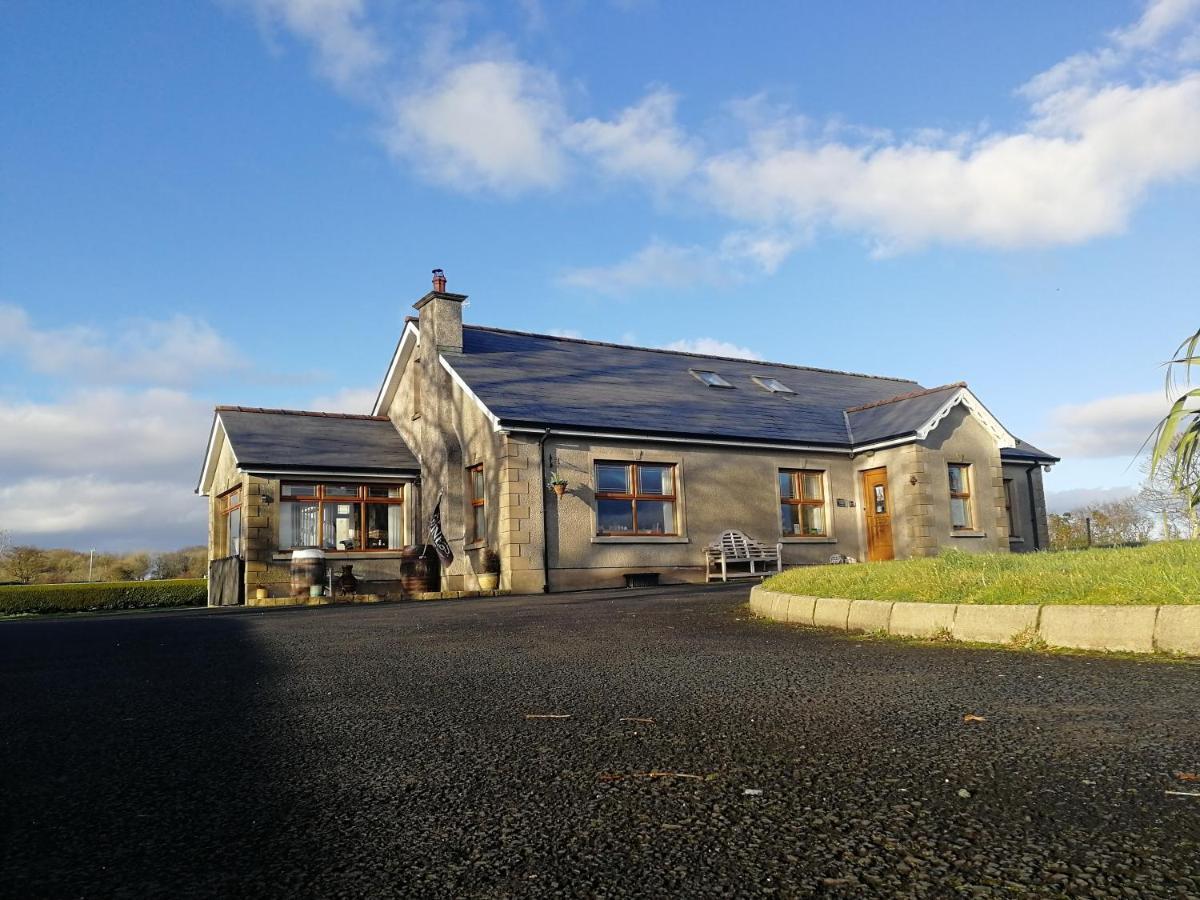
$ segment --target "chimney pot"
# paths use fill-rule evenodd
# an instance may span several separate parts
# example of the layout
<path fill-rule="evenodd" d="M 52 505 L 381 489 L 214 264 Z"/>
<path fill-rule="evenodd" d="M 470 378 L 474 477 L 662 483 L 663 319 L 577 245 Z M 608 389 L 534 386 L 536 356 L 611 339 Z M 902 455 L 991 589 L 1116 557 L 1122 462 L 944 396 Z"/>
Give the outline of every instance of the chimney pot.
<path fill-rule="evenodd" d="M 439 268 L 432 269 L 432 287 L 435 292 L 441 293 L 445 293 L 447 284 L 447 280 L 443 269 Z"/>

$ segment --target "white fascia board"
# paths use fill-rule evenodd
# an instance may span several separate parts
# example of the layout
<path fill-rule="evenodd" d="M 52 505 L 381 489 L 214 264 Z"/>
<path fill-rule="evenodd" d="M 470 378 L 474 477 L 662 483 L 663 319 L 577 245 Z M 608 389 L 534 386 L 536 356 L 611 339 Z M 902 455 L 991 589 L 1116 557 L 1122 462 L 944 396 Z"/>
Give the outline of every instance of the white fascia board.
<path fill-rule="evenodd" d="M 276 477 L 285 480 L 294 478 L 307 477 L 331 478 L 383 482 L 403 482 L 419 480 L 420 476 L 416 474 L 381 474 L 377 472 L 365 473 L 350 471 L 308 470 L 283 471 L 270 467 L 251 466 L 244 469 L 238 469 L 252 475 Z"/>
<path fill-rule="evenodd" d="M 224 427 L 219 412 L 215 412 L 210 432 L 208 447 L 195 493 L 202 496 L 207 496 L 215 473 L 215 469 L 219 456 L 218 445 L 218 438 L 222 443 L 227 439 Z M 236 463 L 236 454 L 231 448 Z"/>
<path fill-rule="evenodd" d="M 402 363 L 407 357 L 419 339 L 419 331 L 413 322 L 407 322 L 379 391 L 371 415 L 381 415 L 386 413 L 381 412 L 391 401 L 394 396 L 396 388 L 395 380 L 398 376 Z"/>
<path fill-rule="evenodd" d="M 492 424 L 494 431 L 501 432 L 500 420 L 473 391 L 466 382 L 453 368 L 443 355 L 439 354 L 439 361 L 441 365 L 465 394 L 473 400 Z"/>
<path fill-rule="evenodd" d="M 934 430 L 953 408 L 960 404 L 966 407 L 976 418 L 996 439 L 1001 448 L 1011 448 L 1016 446 L 1016 439 L 991 413 L 970 390 L 964 387 L 960 389 L 945 402 L 916 432 L 917 438 L 923 440 Z"/>
<path fill-rule="evenodd" d="M 619 441 L 661 442 L 711 446 L 724 446 L 753 449 L 767 449 L 842 455 L 851 455 L 853 451 L 847 448 L 835 448 L 811 445 L 780 444 L 762 443 L 730 440 L 664 436 L 649 434 L 637 434 L 633 435 L 568 429 L 505 426 L 497 430 L 538 434 L 548 434 L 565 437 L 583 437 Z"/>

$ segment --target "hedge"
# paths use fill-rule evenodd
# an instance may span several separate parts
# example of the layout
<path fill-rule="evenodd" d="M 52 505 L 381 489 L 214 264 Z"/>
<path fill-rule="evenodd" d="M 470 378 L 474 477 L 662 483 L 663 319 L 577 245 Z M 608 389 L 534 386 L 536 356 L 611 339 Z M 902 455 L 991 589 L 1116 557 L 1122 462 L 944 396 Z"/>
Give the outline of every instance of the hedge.
<path fill-rule="evenodd" d="M 201 606 L 207 603 L 207 583 L 203 578 L 153 581 L 0 586 L 0 615 L 27 613 L 73 612 L 78 611 Z"/>

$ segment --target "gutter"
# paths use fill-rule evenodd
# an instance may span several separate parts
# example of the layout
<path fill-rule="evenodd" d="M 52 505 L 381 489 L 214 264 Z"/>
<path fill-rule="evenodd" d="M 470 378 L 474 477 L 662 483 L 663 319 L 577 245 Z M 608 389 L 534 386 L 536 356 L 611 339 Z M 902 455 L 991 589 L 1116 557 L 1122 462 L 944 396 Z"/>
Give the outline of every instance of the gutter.
<path fill-rule="evenodd" d="M 540 487 L 543 497 L 542 533 L 543 541 L 543 577 L 544 581 L 543 592 L 548 594 L 549 590 L 548 528 L 548 519 L 546 501 L 546 478 L 544 445 L 551 433 L 551 429 L 545 429 L 540 438 L 538 444 L 539 449 Z"/>

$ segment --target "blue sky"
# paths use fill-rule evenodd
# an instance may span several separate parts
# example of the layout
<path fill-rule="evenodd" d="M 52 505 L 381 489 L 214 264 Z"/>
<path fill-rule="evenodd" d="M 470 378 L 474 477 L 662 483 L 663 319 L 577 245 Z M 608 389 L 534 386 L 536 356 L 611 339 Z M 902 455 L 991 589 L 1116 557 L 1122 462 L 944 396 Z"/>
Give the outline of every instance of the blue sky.
<path fill-rule="evenodd" d="M 1161 360 L 1200 323 L 1200 1 L 974 4 L 780 4 L 747 18 L 738 5 L 653 2 L 400 3 L 339 0 L 85 4 L 15 0 L 0 9 L 0 203 L 0 527 L 39 545 L 164 547 L 203 539 L 204 503 L 191 495 L 214 402 L 363 411 L 381 378 L 403 319 L 440 265 L 478 323 L 911 377 L 930 385 L 965 379 L 1010 429 L 1065 457 L 1047 480 L 1060 505 L 1138 481 L 1131 457 L 1163 406 Z"/>

